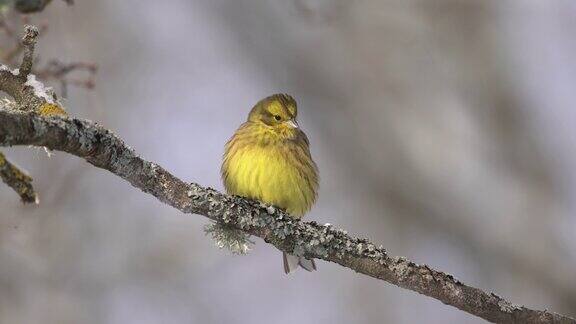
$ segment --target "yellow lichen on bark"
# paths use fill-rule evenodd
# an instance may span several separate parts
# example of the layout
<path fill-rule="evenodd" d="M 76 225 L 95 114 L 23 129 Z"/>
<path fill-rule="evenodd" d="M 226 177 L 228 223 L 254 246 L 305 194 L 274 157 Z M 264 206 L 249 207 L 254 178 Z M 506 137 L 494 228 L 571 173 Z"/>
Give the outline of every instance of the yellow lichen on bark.
<path fill-rule="evenodd" d="M 50 116 L 66 116 L 68 115 L 66 111 L 60 105 L 56 104 L 48 103 L 44 103 L 38 108 L 38 112 L 40 115 L 49 117 Z"/>

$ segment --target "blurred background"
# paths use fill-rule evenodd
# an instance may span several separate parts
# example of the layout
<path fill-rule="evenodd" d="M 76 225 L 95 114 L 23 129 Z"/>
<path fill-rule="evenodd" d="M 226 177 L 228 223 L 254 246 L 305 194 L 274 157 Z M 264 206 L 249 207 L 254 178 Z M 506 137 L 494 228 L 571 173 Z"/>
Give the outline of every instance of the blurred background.
<path fill-rule="evenodd" d="M 42 12 L 30 17 L 32 23 L 47 25 L 37 51 L 41 63 L 55 57 L 64 62 L 85 61 L 99 65 L 93 90 L 69 87 L 65 104 L 71 115 L 95 121 L 114 131 L 146 159 L 157 162 L 184 180 L 220 189 L 219 169 L 223 145 L 259 99 L 276 92 L 291 93 L 299 102 L 299 122 L 310 138 L 312 153 L 321 171 L 320 199 L 306 219 L 329 223 L 382 244 L 391 252 L 451 273 L 462 281 L 527 306 L 576 316 L 576 108 L 576 4 L 567 0 L 513 0 L 509 1 L 425 0 L 304 0 L 122 1 L 78 1 L 73 7 L 55 0 Z M 216 248 L 202 230 L 207 218 L 183 214 L 130 186 L 127 182 L 78 158 L 56 151 L 50 159 L 42 149 L 18 147 L 1 150 L 14 162 L 30 172 L 40 196 L 39 206 L 24 206 L 10 188 L 0 185 L 0 323 L 484 323 L 479 319 L 427 297 L 358 274 L 334 264 L 318 261 L 318 273 L 298 272 L 289 276 L 283 275 L 280 252 L 259 240 L 249 256 L 236 256 Z M 47 80 L 61 94 L 60 84 Z"/>

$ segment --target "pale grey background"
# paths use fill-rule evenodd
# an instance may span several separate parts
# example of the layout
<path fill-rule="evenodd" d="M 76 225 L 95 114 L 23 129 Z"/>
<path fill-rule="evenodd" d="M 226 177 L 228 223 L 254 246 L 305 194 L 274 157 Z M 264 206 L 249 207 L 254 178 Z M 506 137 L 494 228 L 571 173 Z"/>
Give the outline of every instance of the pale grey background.
<path fill-rule="evenodd" d="M 309 0 L 121 1 L 79 1 L 70 9 L 58 0 L 32 22 L 48 22 L 50 31 L 40 42 L 41 59 L 88 60 L 100 65 L 95 91 L 71 89 L 66 105 L 72 115 L 96 121 L 113 130 L 147 159 L 155 161 L 183 179 L 220 189 L 219 168 L 222 146 L 258 99 L 276 92 L 293 93 L 300 105 L 300 123 L 311 139 L 312 152 L 321 172 L 320 200 L 307 218 L 330 223 L 383 244 L 392 253 L 445 270 L 466 282 L 531 307 L 544 308 L 576 316 L 576 149 L 576 38 L 576 4 L 567 0 L 513 0 L 508 1 L 426 0 Z M 5 150 L 9 157 L 32 174 L 41 199 L 41 206 L 22 206 L 13 191 L 0 185 L 0 323 L 479 323 L 483 321 L 431 299 L 320 261 L 318 273 L 282 274 L 280 252 L 260 241 L 249 256 L 239 257 L 217 249 L 202 231 L 206 218 L 182 214 L 131 187 L 124 181 L 77 158 L 58 152 L 50 159 L 42 150 L 22 147 Z"/>

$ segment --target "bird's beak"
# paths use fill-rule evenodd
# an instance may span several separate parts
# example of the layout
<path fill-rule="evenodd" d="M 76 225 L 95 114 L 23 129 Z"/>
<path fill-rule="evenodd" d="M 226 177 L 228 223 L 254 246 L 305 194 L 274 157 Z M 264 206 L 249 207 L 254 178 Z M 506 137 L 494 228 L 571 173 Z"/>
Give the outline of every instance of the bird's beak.
<path fill-rule="evenodd" d="M 286 124 L 291 127 L 294 128 L 299 128 L 299 126 L 295 120 L 293 119 L 289 119 L 291 120 L 286 121 Z"/>

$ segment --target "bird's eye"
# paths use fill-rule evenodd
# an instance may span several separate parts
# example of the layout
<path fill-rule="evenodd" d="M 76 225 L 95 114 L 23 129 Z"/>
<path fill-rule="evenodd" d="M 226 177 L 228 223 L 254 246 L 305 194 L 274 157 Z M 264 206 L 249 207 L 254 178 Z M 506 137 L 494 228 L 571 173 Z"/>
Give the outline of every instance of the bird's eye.
<path fill-rule="evenodd" d="M 274 117 L 276 121 L 280 121 L 281 120 L 281 116 L 277 115 L 274 116 Z"/>

